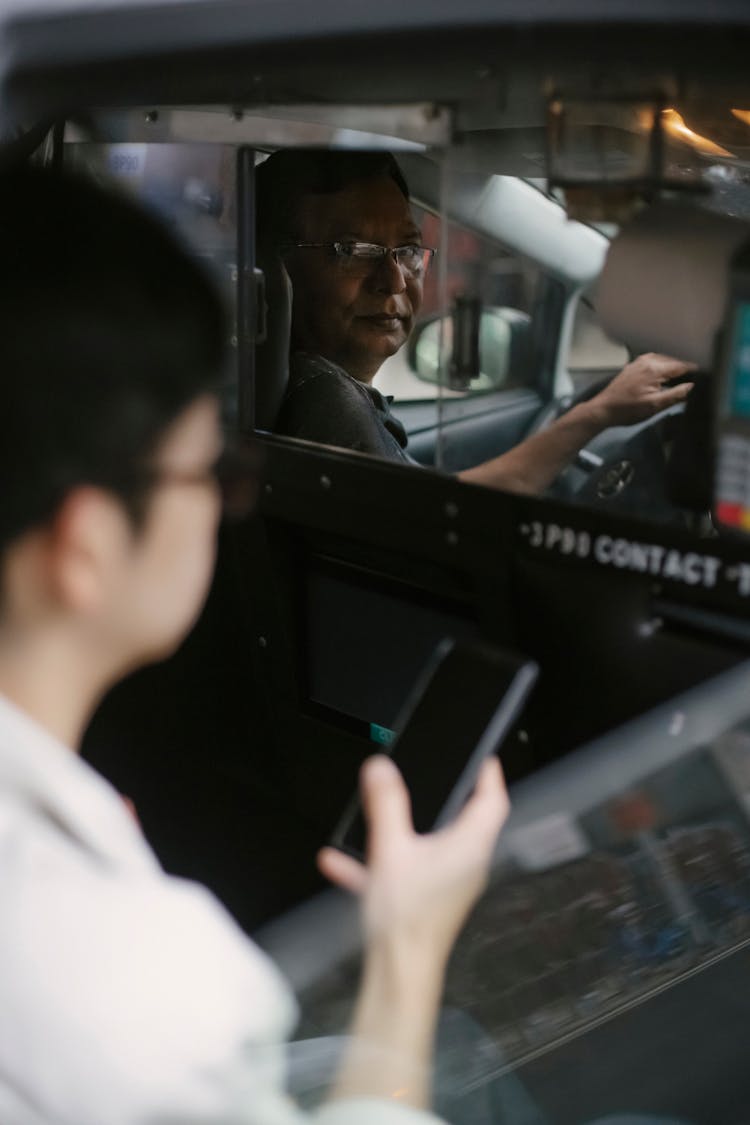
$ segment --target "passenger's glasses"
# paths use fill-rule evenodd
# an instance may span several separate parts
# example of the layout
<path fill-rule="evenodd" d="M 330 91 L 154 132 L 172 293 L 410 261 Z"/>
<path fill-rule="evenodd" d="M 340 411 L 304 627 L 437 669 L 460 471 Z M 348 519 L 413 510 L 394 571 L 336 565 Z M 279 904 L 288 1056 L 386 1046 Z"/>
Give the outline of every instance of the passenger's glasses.
<path fill-rule="evenodd" d="M 432 248 L 414 244 L 392 247 L 361 241 L 336 241 L 331 243 L 307 242 L 296 242 L 288 244 L 288 248 L 323 248 L 331 251 L 338 265 L 343 271 L 352 276 L 366 276 L 375 270 L 387 256 L 391 256 L 405 276 L 412 278 L 422 278 L 436 250 Z"/>
<path fill-rule="evenodd" d="M 155 468 L 147 472 L 146 486 L 150 488 L 159 485 L 174 485 L 197 486 L 213 483 L 218 487 L 221 498 L 223 517 L 232 521 L 244 519 L 251 513 L 257 499 L 261 460 L 259 448 L 254 444 L 239 446 L 231 445 L 225 448 L 215 462 L 205 470 L 192 472 Z"/>

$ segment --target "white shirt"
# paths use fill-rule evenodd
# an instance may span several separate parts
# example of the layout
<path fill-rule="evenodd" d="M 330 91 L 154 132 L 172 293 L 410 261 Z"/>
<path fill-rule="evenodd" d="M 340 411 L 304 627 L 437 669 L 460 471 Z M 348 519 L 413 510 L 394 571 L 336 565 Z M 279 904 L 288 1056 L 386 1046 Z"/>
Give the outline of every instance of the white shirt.
<path fill-rule="evenodd" d="M 310 1120 L 284 1095 L 284 1045 L 297 1015 L 291 993 L 271 961 L 247 939 L 216 899 L 201 886 L 165 875 L 117 793 L 103 778 L 22 712 L 0 697 L 0 1122 L 5 1125 L 295 1125 Z M 332 1102 L 314 1116 L 318 1125 L 426 1125 L 437 1118 L 402 1105 L 373 1099 Z"/>

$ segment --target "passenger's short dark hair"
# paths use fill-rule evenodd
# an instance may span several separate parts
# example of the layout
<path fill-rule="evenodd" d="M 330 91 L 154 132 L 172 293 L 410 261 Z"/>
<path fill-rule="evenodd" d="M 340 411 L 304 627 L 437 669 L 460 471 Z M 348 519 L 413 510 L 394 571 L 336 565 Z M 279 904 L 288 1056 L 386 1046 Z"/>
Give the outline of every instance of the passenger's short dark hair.
<path fill-rule="evenodd" d="M 87 179 L 26 167 L 0 176 L 0 481 L 0 550 L 25 531 L 51 518 L 70 489 L 88 483 L 114 491 L 137 513 L 148 462 L 168 426 L 197 396 L 217 389 L 226 336 L 224 310 L 209 278 L 161 222 L 121 195 L 107 192 Z"/>
<path fill-rule="evenodd" d="M 275 152 L 256 168 L 256 208 L 258 239 L 264 244 L 277 246 L 298 236 L 297 227 L 299 202 L 307 195 L 335 193 L 358 181 L 385 178 L 392 179 L 408 202 L 409 192 L 407 182 L 393 155 L 386 151 L 360 151 L 317 149 L 287 149 Z"/>

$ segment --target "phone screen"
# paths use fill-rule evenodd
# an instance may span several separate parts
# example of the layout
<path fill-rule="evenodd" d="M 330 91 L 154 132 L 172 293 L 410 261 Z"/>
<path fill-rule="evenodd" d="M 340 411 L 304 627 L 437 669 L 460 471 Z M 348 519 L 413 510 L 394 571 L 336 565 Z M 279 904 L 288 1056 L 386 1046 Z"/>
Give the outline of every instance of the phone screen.
<path fill-rule="evenodd" d="M 399 768 L 411 795 L 413 823 L 417 832 L 427 832 L 455 817 L 473 789 L 482 760 L 497 750 L 516 720 L 536 678 L 536 665 L 514 654 L 484 644 L 443 642 L 418 682 L 397 725 L 398 735 L 391 748 L 391 756 Z M 334 845 L 360 857 L 364 853 L 366 828 L 358 798 L 354 800 L 338 827 L 333 839 Z"/>

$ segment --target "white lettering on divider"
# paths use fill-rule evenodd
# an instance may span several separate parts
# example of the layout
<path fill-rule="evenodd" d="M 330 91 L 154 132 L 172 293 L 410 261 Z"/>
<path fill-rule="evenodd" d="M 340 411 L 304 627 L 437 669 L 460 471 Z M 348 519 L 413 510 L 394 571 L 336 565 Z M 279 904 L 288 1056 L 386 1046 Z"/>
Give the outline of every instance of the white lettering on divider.
<path fill-rule="evenodd" d="M 591 557 L 600 565 L 683 583 L 689 586 L 715 587 L 722 570 L 722 559 L 692 551 L 685 552 L 658 544 L 641 542 L 603 534 L 593 538 L 588 531 L 539 521 L 521 525 L 520 531 L 531 547 L 563 556 L 584 559 Z M 750 565 L 740 564 L 737 576 L 739 594 L 750 597 Z"/>
<path fill-rule="evenodd" d="M 690 586 L 715 587 L 722 561 L 714 556 L 700 554 L 696 552 L 683 552 L 656 544 L 646 544 L 621 538 L 613 538 L 608 535 L 600 535 L 594 541 L 594 558 L 601 564 L 629 571 L 680 582 Z"/>

